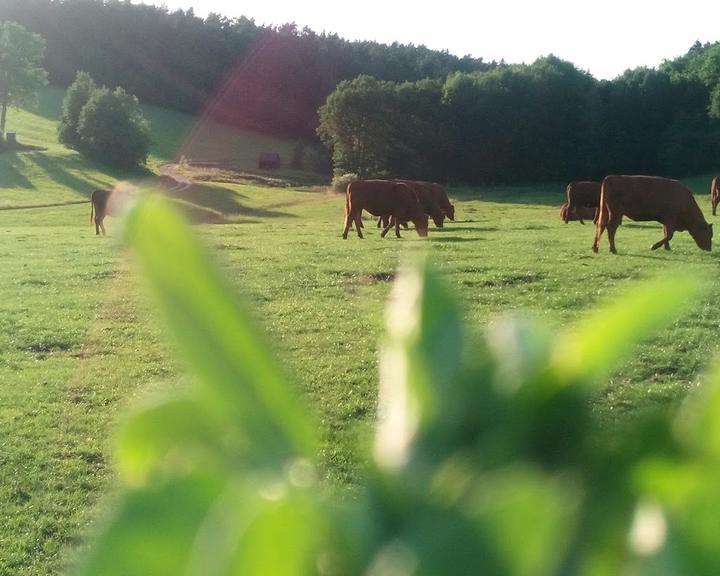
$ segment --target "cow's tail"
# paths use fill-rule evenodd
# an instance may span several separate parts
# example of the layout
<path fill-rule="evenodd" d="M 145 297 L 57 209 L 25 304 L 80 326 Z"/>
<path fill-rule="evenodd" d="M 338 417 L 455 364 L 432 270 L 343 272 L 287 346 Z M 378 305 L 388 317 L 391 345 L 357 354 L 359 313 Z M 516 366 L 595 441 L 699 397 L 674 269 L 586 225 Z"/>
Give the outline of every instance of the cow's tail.
<path fill-rule="evenodd" d="M 95 194 L 93 191 L 93 194 L 91 196 L 91 206 L 90 223 L 92 224 L 94 220 L 94 198 Z"/>
<path fill-rule="evenodd" d="M 348 184 L 348 189 L 347 187 L 345 197 L 344 218 L 345 222 L 347 225 L 347 220 L 349 216 L 350 210 L 350 188 Z"/>
<path fill-rule="evenodd" d="M 597 252 L 599 248 L 599 242 L 602 234 L 607 224 L 609 214 L 605 199 L 606 199 L 606 191 L 607 183 L 605 178 L 601 185 L 601 190 L 598 209 L 597 210 L 597 218 L 595 234 L 593 246 L 593 251 Z"/>

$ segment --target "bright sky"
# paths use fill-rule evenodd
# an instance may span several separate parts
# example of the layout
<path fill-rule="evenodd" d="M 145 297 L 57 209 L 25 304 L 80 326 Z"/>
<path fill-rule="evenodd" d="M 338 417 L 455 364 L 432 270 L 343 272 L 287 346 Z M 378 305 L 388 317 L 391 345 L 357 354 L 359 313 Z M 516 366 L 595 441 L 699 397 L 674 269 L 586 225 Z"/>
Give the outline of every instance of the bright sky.
<path fill-rule="evenodd" d="M 716 0 L 574 0 L 505 0 L 486 2 L 467 0 L 448 0 L 431 2 L 402 0 L 308 1 L 270 0 L 248 3 L 231 0 L 165 0 L 162 4 L 171 10 L 192 8 L 199 17 L 213 11 L 228 17 L 247 16 L 260 24 L 277 25 L 294 21 L 300 28 L 307 26 L 318 32 L 333 32 L 346 39 L 422 44 L 434 49 L 443 49 L 460 56 L 467 54 L 489 61 L 503 59 L 507 62 L 531 62 L 539 56 L 552 53 L 601 79 L 611 79 L 627 69 L 643 65 L 652 67 L 686 52 L 695 40 L 703 42 L 720 40 L 720 1 Z M 141 2 L 161 4 L 161 0 Z"/>

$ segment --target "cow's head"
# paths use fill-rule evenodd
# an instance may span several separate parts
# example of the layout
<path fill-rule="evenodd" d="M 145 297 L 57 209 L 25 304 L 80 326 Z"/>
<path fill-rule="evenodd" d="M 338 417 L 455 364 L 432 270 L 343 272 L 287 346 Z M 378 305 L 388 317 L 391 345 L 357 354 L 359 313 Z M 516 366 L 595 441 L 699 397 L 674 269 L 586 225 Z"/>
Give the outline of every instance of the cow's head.
<path fill-rule="evenodd" d="M 428 233 L 428 216 L 423 213 L 422 214 L 418 214 L 413 217 L 412 220 L 416 228 L 417 233 L 421 237 L 427 237 Z"/>
<path fill-rule="evenodd" d="M 445 208 L 445 215 L 452 221 L 456 220 L 455 219 L 455 210 L 454 205 L 450 204 L 449 204 L 447 208 Z"/>
<path fill-rule="evenodd" d="M 712 245 L 713 229 L 713 225 L 705 222 L 701 222 L 700 226 L 691 231 L 691 234 L 699 248 L 710 252 Z"/>

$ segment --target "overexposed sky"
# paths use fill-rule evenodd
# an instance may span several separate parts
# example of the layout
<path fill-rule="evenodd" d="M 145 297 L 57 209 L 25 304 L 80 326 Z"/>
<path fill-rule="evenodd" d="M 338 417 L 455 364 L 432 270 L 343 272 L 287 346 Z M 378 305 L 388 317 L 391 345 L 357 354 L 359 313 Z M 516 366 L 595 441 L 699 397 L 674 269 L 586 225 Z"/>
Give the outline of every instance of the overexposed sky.
<path fill-rule="evenodd" d="M 591 2 L 583 0 L 512 0 L 481 2 L 469 0 L 441 0 L 433 2 L 399 0 L 358 0 L 347 2 L 268 0 L 244 3 L 233 0 L 140 0 L 166 6 L 169 10 L 193 8 L 198 17 L 213 12 L 229 17 L 248 16 L 260 24 L 277 25 L 294 21 L 300 28 L 307 26 L 318 32 L 333 32 L 346 39 L 422 44 L 434 49 L 444 49 L 459 56 L 467 54 L 489 61 L 503 59 L 508 62 L 531 62 L 540 56 L 552 53 L 601 79 L 611 79 L 627 69 L 643 65 L 652 67 L 686 52 L 695 40 L 703 42 L 720 40 L 720 0 L 598 0 Z"/>

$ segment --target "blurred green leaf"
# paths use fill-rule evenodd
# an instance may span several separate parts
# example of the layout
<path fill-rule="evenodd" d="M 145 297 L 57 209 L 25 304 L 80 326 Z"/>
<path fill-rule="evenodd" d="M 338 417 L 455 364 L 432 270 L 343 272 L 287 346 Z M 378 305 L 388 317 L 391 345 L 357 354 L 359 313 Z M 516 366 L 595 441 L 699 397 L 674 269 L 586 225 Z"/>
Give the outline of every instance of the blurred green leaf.
<path fill-rule="evenodd" d="M 198 473 L 181 477 L 146 490 L 126 492 L 108 528 L 95 542 L 88 556 L 77 572 L 78 576 L 175 576 L 186 573 L 198 532 L 209 511 L 226 486 L 226 480 L 217 476 Z"/>
<path fill-rule="evenodd" d="M 580 478 L 567 475 L 554 478 L 530 467 L 517 465 L 493 473 L 477 479 L 469 496 L 462 507 L 486 533 L 491 536 L 506 568 L 506 573 L 521 576 L 537 576 L 554 574 L 560 565 L 575 531 L 582 498 Z"/>
<path fill-rule="evenodd" d="M 224 465 L 230 464 L 248 451 L 248 438 L 233 438 L 204 413 L 202 405 L 190 398 L 179 398 L 166 400 L 145 406 L 126 420 L 121 427 L 118 438 L 116 452 L 119 470 L 126 482 L 135 486 L 146 482 L 152 473 L 164 465 L 181 470 L 193 469 L 202 463 L 222 461 Z"/>
<path fill-rule="evenodd" d="M 167 201 L 158 196 L 152 196 L 141 201 L 128 217 L 128 236 L 130 243 L 170 325 L 183 357 L 198 377 L 197 395 L 209 411 L 251 439 L 252 456 L 267 463 L 277 464 L 296 455 L 315 456 L 316 431 L 307 411 L 288 385 L 277 361 L 246 311 L 242 309 L 232 291 L 222 279 L 180 215 Z"/>

